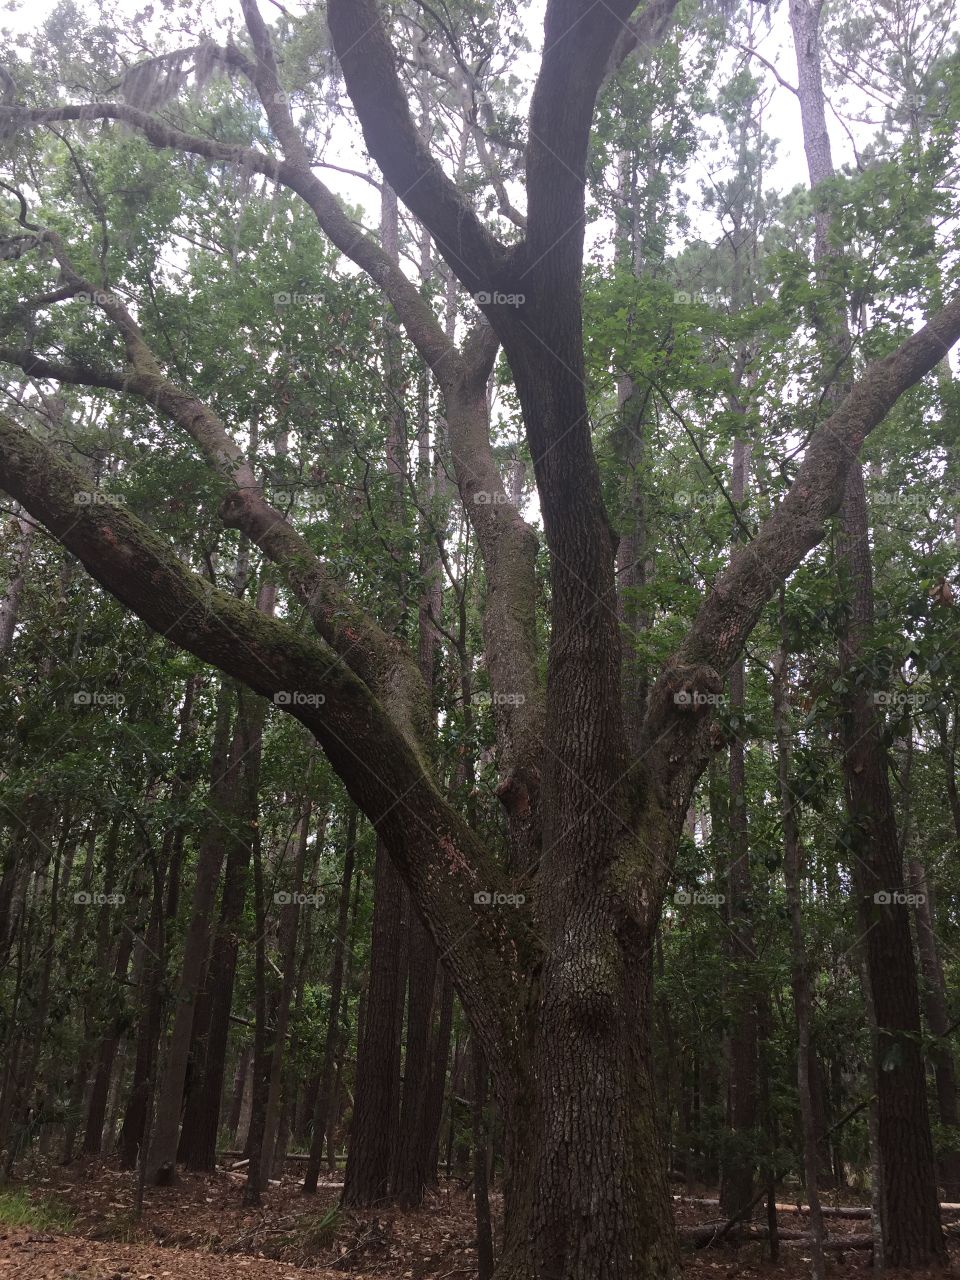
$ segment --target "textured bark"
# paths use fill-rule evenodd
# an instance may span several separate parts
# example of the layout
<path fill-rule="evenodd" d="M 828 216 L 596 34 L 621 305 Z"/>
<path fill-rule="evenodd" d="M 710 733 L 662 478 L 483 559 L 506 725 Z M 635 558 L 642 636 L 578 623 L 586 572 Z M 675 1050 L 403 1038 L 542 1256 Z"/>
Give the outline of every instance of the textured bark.
<path fill-rule="evenodd" d="M 268 705 L 243 688 L 239 694 L 238 716 L 224 787 L 236 793 L 232 802 L 233 820 L 222 830 L 225 843 L 225 867 L 219 918 L 207 972 L 205 1001 L 197 1008 L 203 1015 L 198 1027 L 195 1021 L 195 1075 L 188 1095 L 178 1156 L 193 1170 L 212 1170 L 216 1163 L 216 1145 L 221 1108 L 231 1010 L 252 847 L 251 832 L 255 831 L 259 812 L 259 785 L 262 731 Z M 268 615 L 273 605 L 261 594 L 260 606 Z M 238 1122 L 232 1121 L 229 1127 L 235 1131 Z"/>
<path fill-rule="evenodd" d="M 428 1180 L 427 1158 L 434 1139 L 428 1130 L 429 1046 L 432 1023 L 431 1018 L 437 966 L 435 948 L 423 925 L 414 914 L 409 919 L 407 1026 L 398 1145 L 393 1176 L 393 1196 L 400 1206 L 415 1207 L 421 1205 Z"/>
<path fill-rule="evenodd" d="M 317 1093 L 313 1110 L 313 1131 L 303 1190 L 307 1193 L 316 1193 L 332 1099 L 336 1052 L 339 1038 L 341 1001 L 343 994 L 348 928 L 348 916 L 357 830 L 357 809 L 352 807 L 347 821 L 346 844 L 338 904 L 337 926 L 329 982 L 329 1000 L 328 1017 Z"/>
<path fill-rule="evenodd" d="M 787 675 L 789 657 L 784 646 L 776 657 L 773 686 L 773 712 L 778 756 L 777 761 L 784 848 L 784 873 L 791 932 L 791 979 L 797 1035 L 797 1081 L 802 1134 L 805 1191 L 809 1207 L 813 1280 L 823 1280 L 825 1269 L 823 1250 L 824 1229 L 819 1190 L 820 1132 L 817 1125 L 812 1074 L 815 1068 L 815 1054 L 812 1042 L 812 1004 L 811 963 L 806 943 L 801 895 L 804 860 L 791 767 L 792 747 Z"/>
<path fill-rule="evenodd" d="M 837 556 L 848 594 L 848 613 L 840 634 L 840 668 L 849 685 L 842 720 L 843 768 L 853 880 L 857 890 L 860 928 L 865 932 L 865 963 L 876 1026 L 874 1044 L 877 1091 L 877 1134 L 880 1174 L 879 1203 L 884 1265 L 892 1267 L 926 1267 L 946 1264 L 947 1256 L 941 1226 L 920 1039 L 921 1030 L 917 978 L 907 908 L 901 903 L 884 904 L 875 895 L 903 893 L 903 867 L 882 732 L 862 661 L 873 622 L 873 583 L 867 512 L 861 464 L 854 457 L 845 469 Z M 819 33 L 822 5 L 818 0 L 791 0 L 790 17 L 798 69 L 798 89 L 806 157 L 815 210 L 815 261 L 821 271 L 835 251 L 830 242 L 830 214 L 822 202 L 821 186 L 834 176 L 822 81 Z M 850 346 L 845 303 L 834 317 L 820 321 L 821 338 L 835 368 L 827 383 L 827 401 L 841 398 L 833 379 L 848 358 Z"/>
<path fill-rule="evenodd" d="M 270 1070 L 264 1121 L 261 1157 L 261 1185 L 265 1188 L 274 1171 L 274 1160 L 280 1121 L 287 1035 L 296 978 L 296 956 L 301 914 L 297 898 L 283 908 L 278 938 L 281 976 L 279 989 L 274 994 L 269 1012 L 269 1044 Z M 312 807 L 308 801 L 300 825 L 290 882 L 293 894 L 300 895 L 303 889 Z M 319 841 L 322 848 L 322 828 Z"/>
<path fill-rule="evenodd" d="M 0 480 L 120 598 L 174 640 L 268 694 L 292 688 L 326 695 L 323 715 L 297 708 L 386 844 L 457 984 L 490 1067 L 509 1141 L 507 1209 L 500 1275 L 572 1280 L 666 1274 L 676 1265 L 655 1128 L 646 1008 L 650 945 L 689 791 L 709 752 L 704 719 L 679 713 L 672 694 L 693 681 L 714 692 L 779 583 L 823 536 L 824 522 L 838 507 L 850 456 L 901 393 L 937 360 L 960 326 L 957 303 L 870 372 L 811 441 L 797 481 L 775 515 L 720 575 L 682 646 L 652 690 L 641 745 L 655 749 L 633 771 L 622 706 L 612 546 L 587 419 L 579 299 L 583 236 L 583 179 L 594 96 L 627 32 L 633 3 L 548 0 L 543 67 L 533 95 L 527 171 L 529 211 L 525 238 L 509 249 L 497 243 L 429 154 L 411 120 L 378 10 L 372 0 L 330 0 L 329 24 L 371 152 L 389 181 L 430 229 L 468 290 L 509 289 L 520 281 L 527 300 L 516 316 L 490 305 L 487 313 L 507 351 L 524 411 L 552 560 L 552 624 L 543 772 L 544 856 L 535 908 L 538 942 L 525 925 L 531 911 L 476 911 L 473 894 L 510 887 L 480 842 L 439 795 L 407 723 L 419 700 L 389 699 L 391 677 L 408 669 L 363 617 L 350 642 L 365 675 L 340 660 L 353 613 L 340 631 L 336 594 L 318 581 L 315 626 L 328 643 L 309 642 L 285 626 L 267 625 L 198 584 L 141 525 L 116 510 L 76 512 L 62 466 L 46 451 L 0 424 Z M 291 118 L 273 113 L 269 123 L 288 159 L 254 155 L 253 165 L 323 206 Z M 131 121 L 158 145 L 175 145 L 218 160 L 241 158 L 238 148 L 185 137 L 132 109 L 105 106 L 87 115 Z M 243 497 L 227 519 L 246 522 L 279 558 L 296 562 L 301 546 L 267 525 L 275 515 Z M 244 4 L 258 62 L 248 70 L 264 101 L 279 84 L 264 27 Z M 22 122 L 74 118 L 86 108 L 3 109 L 4 117 Z M 421 338 L 440 370 L 449 351 L 424 321 Z M 415 307 L 390 264 L 383 277 L 416 321 Z M 464 371 L 437 375 L 446 396 Z M 376 271 L 383 261 L 349 228 Z M 299 587 L 311 587 L 312 559 Z"/>
<path fill-rule="evenodd" d="M 752 977 L 756 956 L 752 914 L 753 887 L 745 780 L 745 743 L 739 730 L 732 737 L 729 749 L 729 807 L 727 817 L 730 859 L 727 877 L 729 896 L 727 915 L 735 988 L 729 995 L 734 1007 L 729 1047 L 728 1103 L 730 1132 L 722 1161 L 720 1195 L 721 1210 L 728 1219 L 742 1213 L 753 1200 L 757 1157 L 756 1148 L 758 1112 L 758 995 Z M 739 506 L 744 502 L 749 453 L 744 439 L 735 440 L 731 498 Z M 743 724 L 745 665 L 742 657 L 732 667 L 729 678 L 730 710 Z"/>
<path fill-rule="evenodd" d="M 478 1042 L 474 1039 L 471 1046 L 472 1058 L 473 1186 L 476 1209 L 478 1280 L 492 1280 L 494 1269 L 494 1253 L 488 1181 L 489 1142 L 485 1112 L 487 1097 L 487 1071 Z"/>
<path fill-rule="evenodd" d="M 99 1155 L 102 1149 L 105 1122 L 115 1059 L 121 1036 L 120 1029 L 115 1025 L 108 1029 L 101 1042 L 94 1083 L 89 1102 L 82 1150 L 86 1154 Z M 113 976 L 114 983 L 122 983 L 126 977 L 133 945 L 133 932 L 123 928 L 117 945 Z"/>
<path fill-rule="evenodd" d="M 437 1185 L 441 1129 L 453 1020 L 453 986 L 448 972 L 444 969 L 439 974 L 439 1015 L 435 1038 L 433 1043 L 431 1069 L 426 1111 L 426 1118 L 423 1131 L 425 1180 L 428 1186 Z"/>
<path fill-rule="evenodd" d="M 4 593 L 0 600 L 0 655 L 5 654 L 11 648 L 19 613 L 22 594 L 26 579 L 26 572 L 29 560 L 34 530 L 34 525 L 19 514 L 16 518 L 17 531 L 12 549 L 11 562 L 11 573 Z"/>
<path fill-rule="evenodd" d="M 868 541 L 864 535 L 866 508 L 861 472 L 858 466 L 850 471 L 844 509 L 843 561 L 853 570 L 850 621 L 841 645 L 841 668 L 852 688 L 842 727 L 844 787 L 846 791 L 852 876 L 858 893 L 860 927 L 865 936 L 865 957 L 876 1022 L 875 1053 L 878 1137 L 882 1186 L 880 1201 L 885 1266 L 915 1268 L 946 1265 L 947 1257 L 940 1222 L 935 1165 L 927 1103 L 917 978 L 908 907 L 895 899 L 904 895 L 903 866 L 881 728 L 869 689 L 853 679 L 861 667 L 862 645 L 872 625 L 872 579 Z"/>
<path fill-rule="evenodd" d="M 371 940 L 370 965 L 362 1040 L 358 1050 L 354 1106 L 342 1202 L 352 1207 L 370 1207 L 385 1203 L 390 1199 L 390 1177 L 399 1113 L 400 1067 L 400 1029 L 398 1023 L 398 966 L 401 940 L 400 883 L 384 845 L 378 841 L 374 885 L 374 910 Z"/>
<path fill-rule="evenodd" d="M 230 822 L 229 797 L 225 796 L 230 738 L 232 691 L 228 681 L 222 681 L 219 695 L 211 754 L 210 785 L 207 806 L 210 818 L 199 847 L 190 920 L 185 939 L 171 1032 L 158 1094 L 156 1127 L 150 1141 L 147 1163 L 147 1180 L 169 1182 L 175 1175 L 178 1140 L 196 1003 L 205 962 L 210 948 L 211 924 L 224 850 L 222 827 Z"/>
<path fill-rule="evenodd" d="M 960 1114 L 958 1106 L 956 1065 L 948 1037 L 952 1027 L 947 1005 L 945 981 L 936 934 L 931 893 L 924 867 L 918 859 L 911 859 L 908 868 L 910 890 L 918 897 L 914 907 L 918 950 L 922 976 L 922 992 L 924 1013 L 930 1031 L 937 1040 L 928 1053 L 933 1066 L 939 1120 L 950 1146 L 939 1158 L 940 1182 L 944 1201 L 955 1203 L 960 1199 Z"/>

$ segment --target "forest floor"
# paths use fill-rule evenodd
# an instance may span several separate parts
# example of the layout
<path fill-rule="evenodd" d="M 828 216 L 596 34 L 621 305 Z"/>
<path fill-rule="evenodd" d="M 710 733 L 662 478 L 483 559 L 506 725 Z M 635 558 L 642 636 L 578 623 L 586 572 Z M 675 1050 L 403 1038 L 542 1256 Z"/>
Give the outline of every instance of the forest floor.
<path fill-rule="evenodd" d="M 317 1198 L 302 1196 L 295 1175 L 271 1186 L 258 1210 L 242 1208 L 242 1174 L 182 1175 L 174 1187 L 147 1189 L 141 1222 L 133 1220 L 134 1177 L 95 1161 L 65 1167 L 36 1168 L 27 1183 L 0 1195 L 0 1280 L 225 1280 L 468 1280 L 476 1274 L 472 1199 L 460 1183 L 448 1183 L 418 1211 L 340 1212 L 336 1208 L 340 1184 L 322 1184 Z M 802 1280 L 809 1275 L 809 1254 L 802 1244 L 784 1241 L 776 1264 L 770 1262 L 767 1241 L 751 1240 L 682 1253 L 686 1280 L 720 1280 L 743 1275 L 772 1280 Z M 871 1270 L 871 1250 L 852 1247 L 829 1253 L 828 1277 L 855 1277 Z M 676 1198 L 677 1223 L 683 1230 L 716 1221 L 717 1209 L 688 1198 Z M 862 1238 L 869 1225 L 862 1220 L 828 1220 L 830 1237 Z M 781 1214 L 782 1230 L 804 1230 L 807 1221 L 795 1214 Z M 709 1199 L 711 1191 L 700 1189 L 696 1195 Z M 960 1265 L 960 1247 L 956 1248 L 955 1267 Z"/>

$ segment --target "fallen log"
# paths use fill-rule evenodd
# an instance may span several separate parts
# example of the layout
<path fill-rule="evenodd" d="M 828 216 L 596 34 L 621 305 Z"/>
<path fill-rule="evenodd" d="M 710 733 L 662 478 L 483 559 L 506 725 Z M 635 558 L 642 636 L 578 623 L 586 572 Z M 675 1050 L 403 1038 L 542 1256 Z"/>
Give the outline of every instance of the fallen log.
<path fill-rule="evenodd" d="M 822 1205 L 822 1216 L 854 1220 L 869 1220 L 873 1214 L 870 1206 L 836 1206 Z M 777 1202 L 776 1207 L 777 1212 L 805 1215 L 809 1214 L 809 1206 L 786 1202 Z M 717 1199 L 675 1196 L 673 1200 L 686 1204 L 710 1207 L 716 1207 L 720 1204 Z M 960 1204 L 949 1202 L 941 1202 L 940 1207 L 941 1213 L 960 1214 Z"/>
<path fill-rule="evenodd" d="M 718 1222 L 700 1227 L 683 1229 L 678 1234 L 682 1244 L 697 1249 L 702 1249 L 721 1242 L 724 1222 Z M 838 1252 L 847 1249 L 857 1249 L 872 1248 L 874 1243 L 872 1234 L 830 1237 L 823 1240 L 823 1250 Z M 769 1229 L 764 1226 L 742 1226 L 728 1232 L 725 1239 L 735 1244 L 757 1240 L 769 1240 Z M 812 1245 L 811 1233 L 780 1229 L 777 1234 L 780 1240 L 793 1246 L 803 1247 Z"/>

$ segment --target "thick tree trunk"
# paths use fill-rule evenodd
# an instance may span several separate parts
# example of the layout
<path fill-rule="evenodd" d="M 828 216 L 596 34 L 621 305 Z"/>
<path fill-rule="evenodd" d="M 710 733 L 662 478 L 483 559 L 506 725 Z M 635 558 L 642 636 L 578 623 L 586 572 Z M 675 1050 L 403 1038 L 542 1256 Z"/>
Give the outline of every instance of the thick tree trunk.
<path fill-rule="evenodd" d="M 492 1280 L 494 1269 L 494 1251 L 488 1180 L 489 1142 L 485 1112 L 487 1099 L 487 1073 L 481 1047 L 474 1036 L 471 1043 L 472 1058 L 473 1180 L 473 1186 L 476 1212 L 478 1280 Z"/>

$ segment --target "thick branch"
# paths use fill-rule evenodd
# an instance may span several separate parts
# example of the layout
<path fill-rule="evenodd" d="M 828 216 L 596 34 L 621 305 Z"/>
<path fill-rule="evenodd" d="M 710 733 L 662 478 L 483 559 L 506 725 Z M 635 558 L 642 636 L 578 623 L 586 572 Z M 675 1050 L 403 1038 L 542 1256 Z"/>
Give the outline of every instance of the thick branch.
<path fill-rule="evenodd" d="M 687 793 L 702 769 L 708 748 L 703 716 L 692 711 L 690 701 L 674 702 L 675 693 L 682 688 L 690 692 L 716 690 L 722 677 L 741 652 L 766 603 L 807 554 L 824 537 L 827 520 L 839 510 L 847 473 L 866 436 L 884 419 L 901 395 L 936 367 L 960 337 L 960 295 L 891 354 L 869 366 L 832 415 L 814 432 L 795 481 L 778 508 L 762 525 L 752 541 L 738 549 L 701 608 L 688 635 L 665 668 L 652 691 L 644 734 L 645 753 L 660 760 L 657 770 L 664 801 L 671 811 L 685 811 Z"/>
<path fill-rule="evenodd" d="M 582 265 L 585 167 L 596 97 L 613 51 L 636 5 L 634 0 L 549 0 L 545 14 L 543 59 L 531 102 L 526 166 L 528 242 L 530 260 L 536 262 L 543 254 L 559 255 L 563 276 L 573 270 L 578 281 Z"/>
<path fill-rule="evenodd" d="M 505 789 L 502 797 L 508 810 L 534 803 L 544 707 L 536 660 L 535 577 L 536 536 L 507 498 L 490 443 L 484 390 L 499 343 L 489 325 L 479 324 L 468 337 L 461 353 L 446 335 L 428 303 L 382 247 L 349 219 L 338 200 L 313 172 L 280 86 L 269 36 L 255 8 L 248 2 L 245 8 L 258 61 L 242 66 L 257 90 L 273 130 L 288 154 L 280 161 L 251 149 L 228 147 L 160 125 L 148 114 L 117 104 L 97 104 L 88 110 L 138 127 L 153 144 L 243 165 L 271 177 L 302 196 L 330 241 L 376 282 L 394 306 L 409 338 L 436 377 L 445 400 L 451 450 L 458 487 L 478 537 L 488 583 L 485 625 L 492 692 L 499 696 L 497 722 Z M 331 602 L 324 616 L 337 622 L 338 635 L 325 628 L 320 633 L 351 660 L 360 661 L 352 651 L 362 616 L 349 602 L 334 601 L 329 590 L 315 598 L 318 561 L 281 514 L 265 502 L 249 476 L 225 514 L 281 566 L 311 613 L 325 597 Z M 103 308 L 125 334 L 136 334 L 131 359 L 138 367 L 118 385 L 98 378 L 89 384 L 131 391 L 146 398 L 185 428 L 212 462 L 236 481 L 231 469 L 239 456 L 222 425 L 206 406 L 164 376 L 129 315 L 107 309 L 120 303 L 113 298 Z M 410 728 L 421 724 L 426 703 L 409 654 L 391 637 L 364 636 L 372 643 L 363 652 L 384 654 L 383 680 L 367 667 L 358 672 L 382 697 L 389 687 L 391 707 Z M 78 371 L 60 371 L 30 353 L 11 353 L 13 362 L 38 375 L 84 382 Z M 8 122 L 40 122 L 70 111 L 70 119 L 87 119 L 85 107 L 7 114 Z M 79 288 L 91 288 L 74 273 Z"/>
<path fill-rule="evenodd" d="M 377 0 L 328 0 L 328 21 L 351 100 L 356 110 L 370 153 L 399 197 L 432 233 L 443 256 L 469 292 L 489 289 L 507 253 L 502 245 L 484 226 L 467 200 L 432 157 L 413 119 L 398 74 L 394 51 L 386 32 Z"/>
<path fill-rule="evenodd" d="M 531 956 L 523 954 L 525 943 L 508 933 L 508 924 L 523 917 L 474 905 L 475 892 L 509 889 L 480 841 L 440 796 L 409 745 L 367 687 L 329 647 L 257 612 L 255 608 L 218 590 L 185 567 L 168 545 L 124 508 L 89 501 L 89 479 L 34 437 L 0 416 L 0 484 L 84 564 L 95 579 L 160 634 L 281 705 L 314 733 L 348 790 L 387 844 L 491 1054 L 507 1053 L 506 1075 L 512 1072 L 523 1007 L 517 974 L 529 973 Z"/>

